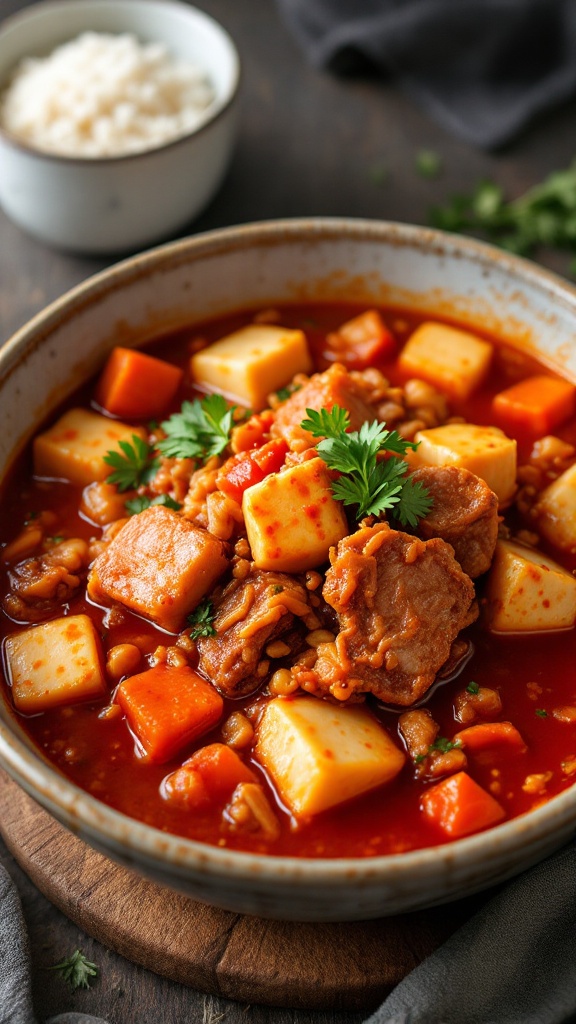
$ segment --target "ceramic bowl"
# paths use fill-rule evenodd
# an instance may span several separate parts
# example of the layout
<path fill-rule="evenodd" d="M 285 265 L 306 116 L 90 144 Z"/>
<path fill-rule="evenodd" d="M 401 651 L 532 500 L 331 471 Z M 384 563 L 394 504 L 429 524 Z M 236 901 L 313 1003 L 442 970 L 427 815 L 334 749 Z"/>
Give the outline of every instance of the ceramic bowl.
<path fill-rule="evenodd" d="M 477 242 L 422 228 L 386 223 L 332 219 L 272 222 L 217 231 L 167 245 L 122 262 L 71 291 L 19 331 L 0 353 L 0 474 L 4 474 L 21 447 L 58 403 L 99 367 L 114 343 L 133 344 L 163 331 L 246 307 L 268 306 L 293 300 L 351 299 L 369 303 L 408 305 L 427 313 L 454 313 L 462 324 L 481 325 L 576 381 L 576 289 L 535 265 Z M 238 853 L 171 836 L 116 813 L 74 786 L 43 760 L 26 738 L 8 707 L 0 703 L 0 764 L 33 797 L 85 841 L 112 858 L 194 898 L 233 911 L 274 918 L 319 921 L 375 918 L 454 900 L 507 879 L 545 857 L 571 837 L 576 829 L 576 786 L 529 813 L 481 834 L 432 849 L 367 859 L 309 860 Z"/>
<path fill-rule="evenodd" d="M 47 55 L 58 45 L 88 30 L 110 34 L 131 33 L 142 42 L 163 42 L 171 53 L 202 67 L 213 83 L 215 97 L 198 129 L 178 139 L 134 155 L 100 158 L 61 157 L 28 147 L 0 127 L 0 201 L 6 214 L 23 229 L 56 248 L 89 254 L 131 252 L 170 237 L 199 214 L 219 188 L 229 164 L 236 133 L 240 64 L 235 45 L 220 24 L 190 5 L 172 0 L 58 0 L 36 4 L 4 22 L 0 28 L 0 90 L 4 89 L 11 73 L 22 57 Z"/>

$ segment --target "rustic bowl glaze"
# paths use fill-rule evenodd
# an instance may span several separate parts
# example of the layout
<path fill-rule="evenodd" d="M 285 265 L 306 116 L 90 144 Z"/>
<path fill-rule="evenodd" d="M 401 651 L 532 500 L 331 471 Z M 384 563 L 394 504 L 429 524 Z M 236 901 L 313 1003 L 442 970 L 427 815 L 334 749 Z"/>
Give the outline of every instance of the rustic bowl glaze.
<path fill-rule="evenodd" d="M 0 91 L 5 87 L 9 76 L 22 57 L 44 56 L 60 44 L 88 30 L 113 34 L 130 33 L 143 42 L 164 42 L 170 52 L 202 68 L 212 81 L 215 96 L 198 128 L 177 139 L 134 154 L 102 158 L 61 156 L 33 149 L 0 127 L 0 201 L 6 214 L 23 229 L 54 247 L 84 253 L 128 253 L 170 237 L 200 213 L 217 191 L 228 167 L 236 137 L 240 61 L 235 45 L 226 31 L 213 19 L 190 5 L 171 0 L 51 0 L 33 5 L 5 21 L 0 28 Z"/>
<path fill-rule="evenodd" d="M 422 311 L 455 314 L 461 323 L 480 324 L 576 382 L 576 290 L 568 283 L 529 262 L 474 241 L 423 228 L 380 222 L 329 219 L 269 222 L 213 232 L 161 247 L 116 265 L 69 292 L 20 330 L 0 352 L 0 475 L 5 475 L 15 455 L 58 403 L 99 367 L 114 344 L 130 345 L 165 330 L 248 306 L 268 306 L 278 302 L 335 298 L 410 305 Z M 89 844 L 110 857 L 196 899 L 233 911 L 274 918 L 316 921 L 367 919 L 447 902 L 504 881 L 547 856 L 573 835 L 576 829 L 576 786 L 526 815 L 475 836 L 432 849 L 368 859 L 313 860 L 259 856 L 224 850 L 162 833 L 109 809 L 66 780 L 31 746 L 7 704 L 0 703 L 0 764 L 29 794 Z"/>

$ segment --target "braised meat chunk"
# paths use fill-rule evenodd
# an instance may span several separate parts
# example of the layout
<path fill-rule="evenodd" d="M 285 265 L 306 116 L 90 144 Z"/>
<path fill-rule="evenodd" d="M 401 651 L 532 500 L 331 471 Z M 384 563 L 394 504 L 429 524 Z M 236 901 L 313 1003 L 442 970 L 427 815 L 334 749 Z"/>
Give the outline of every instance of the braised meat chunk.
<path fill-rule="evenodd" d="M 324 408 L 331 410 L 335 404 L 347 411 L 350 417 L 351 430 L 359 430 L 363 423 L 375 419 L 375 409 L 368 401 L 368 394 L 343 365 L 335 363 L 328 370 L 314 375 L 285 402 L 277 410 L 271 432 L 273 436 L 283 437 L 292 449 L 300 451 L 313 446 L 316 442 L 310 433 L 302 428 L 300 424 L 307 418 L 306 409 L 320 410 Z"/>
<path fill-rule="evenodd" d="M 455 559 L 452 548 L 440 538 L 425 541 L 392 529 L 384 522 L 371 526 L 365 526 L 339 543 L 326 576 L 323 595 L 338 614 L 340 631 L 333 643 L 321 645 L 314 670 L 319 687 L 342 701 L 357 692 L 371 692 L 383 701 L 408 707 L 423 696 L 450 655 L 452 645 L 461 630 L 474 621 L 478 613 L 473 584 Z"/>
<path fill-rule="evenodd" d="M 292 576 L 280 572 L 255 570 L 242 580 L 233 580 L 214 603 L 215 617 L 213 621 L 216 635 L 198 639 L 199 669 L 221 693 L 236 696 L 249 693 L 260 685 L 268 671 L 268 662 L 262 657 L 266 644 L 291 630 L 295 617 L 305 618 L 311 613 L 305 588 Z"/>
<path fill-rule="evenodd" d="M 420 520 L 418 528 L 420 535 L 425 539 L 440 537 L 453 547 L 457 560 L 466 574 L 472 578 L 480 576 L 490 568 L 496 545 L 498 530 L 498 497 L 482 479 L 465 469 L 452 466 L 439 467 L 423 467 L 413 471 L 413 479 L 427 488 L 433 503 L 430 512 Z"/>

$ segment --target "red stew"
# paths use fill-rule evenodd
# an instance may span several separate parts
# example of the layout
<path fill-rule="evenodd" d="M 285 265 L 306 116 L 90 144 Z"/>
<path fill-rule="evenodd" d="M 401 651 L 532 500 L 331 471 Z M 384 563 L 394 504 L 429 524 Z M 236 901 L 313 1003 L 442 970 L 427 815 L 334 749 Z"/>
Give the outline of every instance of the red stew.
<path fill-rule="evenodd" d="M 349 699 L 341 699 L 342 668 L 323 686 L 316 652 L 333 655 L 339 631 L 351 630 L 342 593 L 330 604 L 323 595 L 328 572 L 342 589 L 335 553 L 291 574 L 296 581 L 283 629 L 267 633 L 258 658 L 231 688 L 207 667 L 219 660 L 211 647 L 230 627 L 223 619 L 235 617 L 255 568 L 241 513 L 245 491 L 307 464 L 315 439 L 302 447 L 295 431 L 273 435 L 279 412 L 316 375 L 336 365 L 355 380 L 374 416 L 409 440 L 450 421 L 496 425 L 518 444 L 514 490 L 499 506 L 499 536 L 540 552 L 572 575 L 576 569 L 576 544 L 555 544 L 552 530 L 541 529 L 541 496 L 553 482 L 569 474 L 576 461 L 576 420 L 569 390 L 562 391 L 560 423 L 548 409 L 507 414 L 506 399 L 493 400 L 519 381 L 539 375 L 557 379 L 526 357 L 477 331 L 477 338 L 494 346 L 489 370 L 464 398 L 427 381 L 418 401 L 407 401 L 417 375 L 398 358 L 422 321 L 407 310 L 382 310 L 363 320 L 363 309 L 342 305 L 310 305 L 239 314 L 158 339 L 145 353 L 183 371 L 161 377 L 173 381 L 171 395 L 151 426 L 145 417 L 124 420 L 143 437 L 156 461 L 150 473 L 124 492 L 99 473 L 99 495 L 112 509 L 104 513 L 86 501 L 86 481 L 74 483 L 33 467 L 31 450 L 19 460 L 5 486 L 1 511 L 4 696 L 41 752 L 73 782 L 112 807 L 160 829 L 211 844 L 278 855 L 317 857 L 366 857 L 437 845 L 527 812 L 573 784 L 576 777 L 576 664 L 573 621 L 557 628 L 499 631 L 490 624 L 488 592 L 494 564 L 473 579 L 474 614 L 463 619 L 450 665 L 412 701 L 404 695 L 397 705 L 363 677 Z M 270 406 L 251 415 L 239 406 L 235 413 L 236 444 L 206 459 L 157 455 L 163 423 L 183 405 L 206 394 L 191 377 L 191 356 L 256 320 L 304 332 L 312 364 L 282 382 Z M 286 709 L 301 699 L 367 715 L 401 757 L 390 778 L 380 784 L 363 783 L 357 795 L 318 809 L 278 785 L 278 764 L 258 752 L 257 737 L 265 706 L 274 700 Z M 88 597 L 87 578 L 122 530 L 143 515 L 147 504 L 162 526 L 176 516 L 196 531 L 186 541 L 194 544 L 217 523 L 217 547 L 206 552 L 216 577 L 170 631 L 160 627 L 157 615 L 122 597 L 123 573 L 139 573 L 137 538 L 114 593 L 102 567 Z M 86 615 L 94 625 L 104 687 L 97 697 L 62 699 L 40 709 L 15 700 L 20 663 L 11 644 L 45 623 Z M 149 736 L 163 730 L 162 710 L 147 708 L 146 725 L 140 705 L 151 688 L 175 683 L 181 716 L 188 698 L 195 706 L 188 737 L 158 748 Z M 363 528 L 373 543 L 382 522 L 403 537 L 409 563 L 411 545 L 441 544 L 444 557 L 450 541 L 432 541 L 415 525 L 398 523 L 387 510 L 356 523 L 353 507 L 338 503 L 351 537 Z M 66 408 L 85 408 L 116 422 L 107 405 L 106 374 L 73 397 Z M 268 596 L 284 589 L 273 574 L 286 570 L 263 567 L 249 599 L 258 602 L 262 579 Z M 138 389 L 123 364 L 124 380 L 113 379 L 114 402 Z M 343 559 L 361 557 L 343 537 L 332 545 Z M 235 605 L 221 596 L 236 578 Z M 297 612 L 302 596 L 312 600 L 307 614 Z M 391 658 L 375 669 L 375 675 L 395 668 Z M 226 525 L 213 512 L 224 508 Z M 325 750 L 327 762 L 341 751 Z M 205 499 L 213 494 L 211 517 Z M 285 543 L 286 522 L 278 528 Z"/>

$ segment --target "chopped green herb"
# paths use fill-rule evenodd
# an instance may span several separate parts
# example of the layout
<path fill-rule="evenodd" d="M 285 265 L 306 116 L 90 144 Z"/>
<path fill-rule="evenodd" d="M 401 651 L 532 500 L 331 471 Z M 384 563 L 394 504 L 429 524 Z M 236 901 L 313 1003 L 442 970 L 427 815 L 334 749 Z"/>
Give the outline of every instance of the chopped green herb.
<path fill-rule="evenodd" d="M 440 156 L 434 151 L 425 149 L 418 152 L 416 159 L 416 168 L 418 172 L 422 177 L 433 178 L 437 177 L 442 171 L 442 161 Z"/>
<path fill-rule="evenodd" d="M 387 510 L 404 525 L 416 526 L 419 518 L 427 514 L 432 504 L 427 489 L 407 476 L 408 464 L 400 457 L 410 450 L 416 450 L 419 445 L 405 440 L 395 431 L 386 430 L 385 425 L 377 421 L 363 424 L 359 431 L 347 432 L 350 422 L 348 412 L 334 404 L 331 411 L 324 409 L 317 411 L 306 409 L 308 417 L 300 425 L 315 437 L 324 438 L 317 444 L 317 451 L 328 467 L 343 474 L 332 485 L 333 495 L 347 505 L 357 505 L 357 519 Z M 378 454 L 385 451 L 393 453 L 388 459 L 378 461 Z"/>
<path fill-rule="evenodd" d="M 137 496 L 136 498 L 127 500 L 125 504 L 126 511 L 131 515 L 137 514 L 152 506 L 161 505 L 177 511 L 183 506 L 165 493 L 157 496 L 152 499 L 146 496 Z"/>
<path fill-rule="evenodd" d="M 276 583 L 273 587 L 273 593 L 276 594 L 280 593 L 284 591 L 284 589 L 283 585 L 277 584 Z"/>
<path fill-rule="evenodd" d="M 292 392 L 289 387 L 284 387 L 275 392 L 276 396 L 281 402 L 285 401 L 289 398 Z"/>
<path fill-rule="evenodd" d="M 415 756 L 414 760 L 415 764 L 419 764 L 423 762 L 426 758 L 427 754 L 419 754 Z"/>
<path fill-rule="evenodd" d="M 118 444 L 121 451 L 111 450 L 106 453 L 103 458 L 105 463 L 115 470 L 106 478 L 108 483 L 115 484 L 121 492 L 132 489 L 149 482 L 159 465 L 159 460 L 154 454 L 154 449 L 138 435 L 132 434 L 132 443 L 120 440 Z"/>
<path fill-rule="evenodd" d="M 515 254 L 530 255 L 540 245 L 576 253 L 576 160 L 567 169 L 553 172 L 542 181 L 512 201 L 506 201 L 502 188 L 492 180 L 481 180 L 470 194 L 453 196 L 446 204 L 431 210 L 430 220 L 433 225 L 450 231 L 477 233 Z M 576 272 L 576 259 L 572 265 L 572 273 Z"/>
<path fill-rule="evenodd" d="M 461 740 L 451 741 L 445 737 L 439 736 L 430 746 L 428 752 L 438 751 L 442 753 L 446 753 L 454 749 L 459 749 L 462 745 Z"/>
<path fill-rule="evenodd" d="M 52 966 L 47 969 L 60 972 L 61 976 L 70 986 L 74 990 L 80 988 L 89 988 L 92 979 L 98 976 L 98 967 L 87 959 L 81 951 L 77 949 L 70 957 L 58 964 Z"/>
<path fill-rule="evenodd" d="M 473 695 L 479 694 L 480 687 L 478 683 L 472 680 L 466 687 L 467 692 Z"/>
<path fill-rule="evenodd" d="M 49 538 L 50 542 L 56 545 L 62 543 L 65 539 L 64 535 L 56 535 Z"/>
<path fill-rule="evenodd" d="M 201 400 L 187 401 L 183 402 L 180 412 L 174 414 L 160 425 L 168 437 L 158 443 L 158 449 L 168 458 L 188 458 L 205 461 L 212 456 L 221 454 L 229 443 L 230 433 L 233 426 L 233 416 L 236 406 L 229 406 L 223 396 L 215 394 L 207 396 Z"/>
<path fill-rule="evenodd" d="M 535 712 L 536 715 L 542 718 L 548 717 L 548 713 L 546 710 L 542 709 L 536 709 Z"/>
<path fill-rule="evenodd" d="M 187 618 L 187 623 L 193 627 L 189 635 L 194 640 L 205 637 L 216 635 L 216 631 L 212 624 L 215 614 L 213 610 L 212 600 L 203 600 L 196 608 Z"/>

